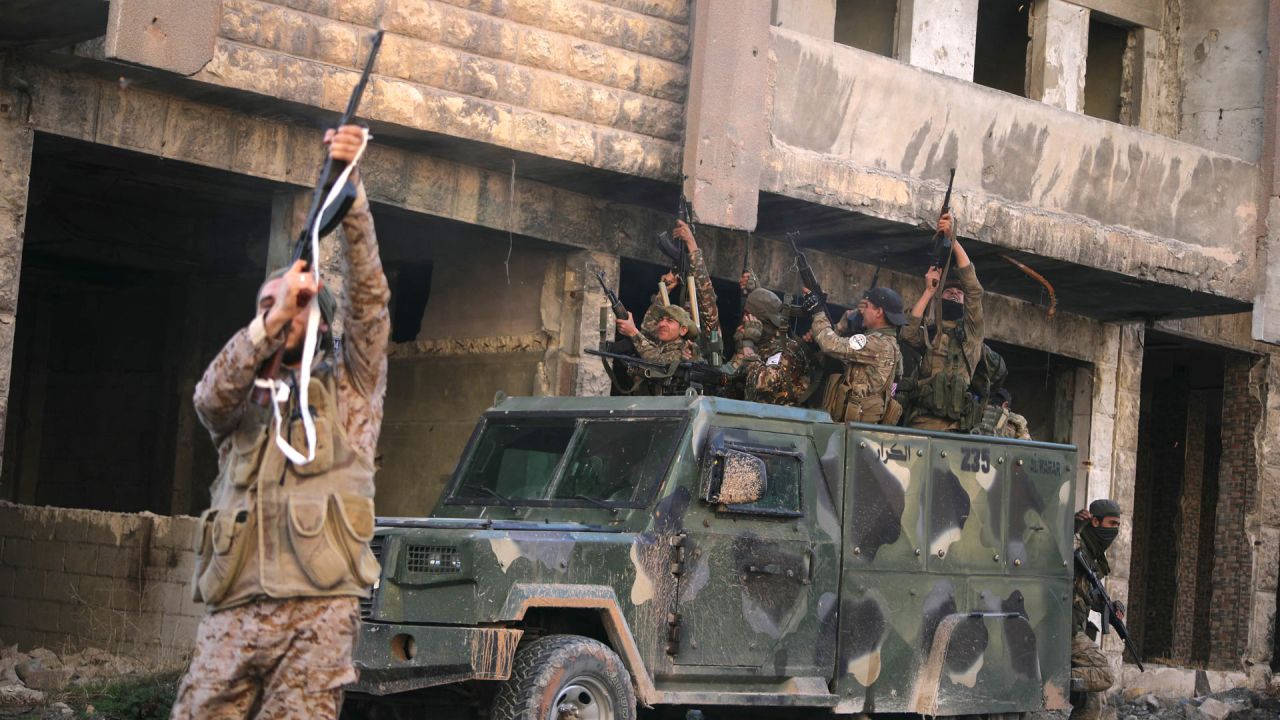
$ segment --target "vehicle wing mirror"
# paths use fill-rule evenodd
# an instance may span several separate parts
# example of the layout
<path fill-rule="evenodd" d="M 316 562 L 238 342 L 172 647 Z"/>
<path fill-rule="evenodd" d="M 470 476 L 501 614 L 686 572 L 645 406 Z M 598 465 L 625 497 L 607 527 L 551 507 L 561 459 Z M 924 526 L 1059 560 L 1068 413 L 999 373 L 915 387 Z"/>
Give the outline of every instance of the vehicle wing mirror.
<path fill-rule="evenodd" d="M 761 500 L 767 484 L 767 473 L 764 461 L 754 455 L 729 448 L 717 447 L 711 452 L 704 478 L 703 497 L 708 503 L 730 505 L 750 504 Z"/>

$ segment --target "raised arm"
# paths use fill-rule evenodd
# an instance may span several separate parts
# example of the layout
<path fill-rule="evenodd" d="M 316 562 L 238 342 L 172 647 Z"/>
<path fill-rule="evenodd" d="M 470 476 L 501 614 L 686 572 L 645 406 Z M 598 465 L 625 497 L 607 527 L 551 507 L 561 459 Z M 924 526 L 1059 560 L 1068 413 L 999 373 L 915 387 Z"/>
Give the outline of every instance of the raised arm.
<path fill-rule="evenodd" d="M 920 297 L 909 313 L 908 322 L 900 331 L 900 337 L 903 342 L 916 348 L 924 348 L 926 331 L 923 326 L 923 317 L 938 288 L 941 277 L 941 268 L 932 267 L 924 274 L 925 286 Z"/>
<path fill-rule="evenodd" d="M 701 337 L 710 338 L 712 332 L 720 330 L 719 314 L 716 294 L 705 264 L 704 258 L 690 228 L 682 221 L 678 220 L 673 235 L 684 242 L 688 251 L 694 276 L 695 291 L 698 303 Z"/>
<path fill-rule="evenodd" d="M 351 176 L 357 187 L 357 198 L 342 221 L 349 271 L 347 286 L 349 312 L 345 320 L 343 349 L 346 368 L 355 390 L 367 397 L 385 387 L 386 351 L 390 333 L 389 303 L 390 291 L 382 266 L 369 202 L 357 168 Z M 357 126 L 345 126 L 329 136 L 331 157 L 347 162 L 356 159 L 358 151 L 365 141 L 365 131 Z"/>
<path fill-rule="evenodd" d="M 258 313 L 248 326 L 235 334 L 212 361 L 196 387 L 193 400 L 197 415 L 218 446 L 235 429 L 243 414 L 258 368 L 285 343 L 285 328 L 305 309 L 317 290 L 313 274 L 304 271 L 305 262 L 298 261 L 282 276 L 263 285 L 258 302 Z"/>

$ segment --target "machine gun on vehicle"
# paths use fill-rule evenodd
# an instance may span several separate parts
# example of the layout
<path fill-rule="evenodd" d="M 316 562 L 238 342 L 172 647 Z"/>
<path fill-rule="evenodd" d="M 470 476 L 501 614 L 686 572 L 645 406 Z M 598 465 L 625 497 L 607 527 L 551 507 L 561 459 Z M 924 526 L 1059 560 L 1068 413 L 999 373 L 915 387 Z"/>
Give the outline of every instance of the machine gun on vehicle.
<path fill-rule="evenodd" d="M 1085 559 L 1080 549 L 1076 549 L 1074 555 L 1076 566 L 1083 574 L 1103 604 L 1101 633 L 1105 635 L 1109 632 L 1109 628 L 1113 628 L 1124 644 L 1125 649 L 1129 651 L 1140 671 L 1146 672 L 1138 656 L 1130 641 L 1128 631 L 1123 621 L 1117 615 L 1115 601 L 1111 600 L 1104 588 L 1101 581 Z"/>
<path fill-rule="evenodd" d="M 649 361 L 634 356 L 592 349 L 584 349 L 585 353 L 601 357 L 606 360 L 615 360 L 629 367 L 641 369 L 645 379 L 654 382 L 662 388 L 664 395 L 687 393 L 692 390 L 695 394 L 716 395 L 731 383 L 729 376 L 718 367 L 699 362 L 687 360 L 677 360 L 668 365 L 661 363 Z"/>

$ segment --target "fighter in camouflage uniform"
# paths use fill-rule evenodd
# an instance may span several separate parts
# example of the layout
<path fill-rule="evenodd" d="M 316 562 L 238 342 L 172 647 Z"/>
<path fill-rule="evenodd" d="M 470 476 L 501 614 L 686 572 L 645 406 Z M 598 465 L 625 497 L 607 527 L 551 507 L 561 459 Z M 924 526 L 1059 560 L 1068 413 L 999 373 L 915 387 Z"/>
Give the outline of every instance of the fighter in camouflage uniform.
<path fill-rule="evenodd" d="M 977 408 L 968 390 L 975 370 L 983 359 L 985 327 L 983 308 L 983 289 L 967 254 L 954 235 L 951 215 L 946 213 L 939 221 L 939 229 L 952 238 L 955 263 L 953 270 L 955 282 L 949 282 L 942 292 L 941 315 L 935 333 L 923 326 L 923 316 L 938 289 L 941 272 L 940 268 L 932 268 L 925 274 L 926 288 L 910 314 L 909 322 L 901 331 L 901 339 L 921 352 L 916 389 L 910 399 L 908 425 L 913 428 L 944 431 L 968 431 L 981 419 L 973 416 Z"/>
<path fill-rule="evenodd" d="M 716 294 L 702 254 L 688 225 L 678 219 L 672 234 L 673 238 L 685 242 L 693 275 L 698 308 L 698 324 L 694 326 L 688 337 L 697 343 L 697 355 L 686 354 L 685 359 L 700 360 L 710 355 L 709 344 L 720 331 L 720 323 Z M 650 339 L 656 338 L 657 323 L 660 318 L 659 309 L 663 307 L 660 298 L 655 294 L 640 327 L 641 331 Z M 669 272 L 662 277 L 670 295 L 675 292 L 681 279 L 673 272 Z M 683 308 L 686 314 L 693 317 L 687 299 Z"/>
<path fill-rule="evenodd" d="M 833 329 L 827 314 L 814 294 L 806 292 L 801 303 L 813 316 L 812 337 L 824 354 L 839 360 L 844 364 L 844 372 L 829 383 L 824 407 L 838 423 L 848 421 L 879 423 L 885 419 L 886 411 L 895 406 L 893 399 L 893 389 L 901 369 L 901 356 L 896 335 L 898 328 L 906 322 L 901 296 L 889 288 L 879 287 L 871 289 L 858 305 L 864 331 L 844 338 Z M 897 422 L 899 409 L 890 413 L 889 424 Z"/>
<path fill-rule="evenodd" d="M 745 400 L 782 405 L 798 405 L 807 398 L 810 382 L 806 355 L 798 341 L 788 335 L 781 300 L 770 290 L 758 288 L 748 294 L 744 307 L 743 329 L 740 346 L 734 356 L 722 367 L 730 376 L 743 382 Z"/>
<path fill-rule="evenodd" d="M 698 330 L 684 309 L 674 305 L 664 307 L 660 304 L 650 309 L 647 318 L 653 317 L 653 329 L 652 338 L 635 326 L 633 316 L 629 313 L 626 319 L 615 319 L 619 334 L 630 337 L 640 358 L 647 361 L 669 365 L 678 360 L 701 360 L 700 351 L 694 339 L 698 336 Z"/>
<path fill-rule="evenodd" d="M 258 370 L 281 346 L 285 348 L 282 379 L 291 391 L 281 410 L 293 448 L 307 455 L 302 421 L 297 413 L 296 365 L 300 357 L 310 299 L 324 292 L 300 262 L 262 286 L 257 316 L 216 355 L 194 393 L 196 412 L 218 446 L 220 473 L 212 489 L 211 509 L 202 514 L 195 545 L 197 557 L 193 595 L 210 609 L 199 625 L 193 659 L 181 683 L 171 717 L 177 720 L 216 718 L 301 719 L 336 718 L 341 702 L 341 687 L 357 679 L 350 657 L 358 621 L 358 598 L 367 597 L 379 567 L 368 546 L 374 527 L 374 460 L 386 388 L 389 288 L 381 266 L 368 200 L 353 173 L 359 191 L 343 222 L 350 273 L 347 282 L 350 307 L 339 357 L 319 357 L 309 388 L 316 431 L 314 460 L 295 466 L 277 446 L 271 409 L 258 406 L 250 397 Z M 352 161 L 365 138 L 362 128 L 347 125 L 333 137 L 329 153 L 337 160 Z"/>
<path fill-rule="evenodd" d="M 1101 716 L 1103 707 L 1101 693 L 1112 687 L 1113 677 L 1108 661 L 1096 643 L 1096 631 L 1088 621 L 1090 611 L 1102 612 L 1103 604 L 1082 572 L 1077 572 L 1074 582 L 1072 617 L 1073 632 L 1071 662 L 1073 720 L 1096 720 Z M 1121 510 L 1119 504 L 1109 499 L 1098 499 L 1076 515 L 1077 525 L 1076 548 L 1081 550 L 1086 561 L 1100 579 L 1108 575 L 1110 569 L 1105 552 L 1119 533 Z M 1123 620 L 1123 609 L 1117 601 L 1117 617 Z"/>

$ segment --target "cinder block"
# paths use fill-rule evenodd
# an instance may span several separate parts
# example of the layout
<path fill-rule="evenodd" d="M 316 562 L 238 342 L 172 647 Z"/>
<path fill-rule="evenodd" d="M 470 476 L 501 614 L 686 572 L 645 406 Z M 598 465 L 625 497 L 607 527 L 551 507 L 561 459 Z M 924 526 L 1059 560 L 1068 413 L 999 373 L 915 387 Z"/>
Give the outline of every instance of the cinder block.
<path fill-rule="evenodd" d="M 64 604 L 45 599 L 38 602 L 33 602 L 30 607 L 29 622 L 35 630 L 52 633 L 57 632 L 59 628 L 58 623 L 60 614 Z"/>
<path fill-rule="evenodd" d="M 0 600 L 0 637 L 7 642 L 13 642 L 13 630 L 27 626 L 29 617 L 30 599 L 14 596 L 2 596 Z"/>
<path fill-rule="evenodd" d="M 97 560 L 96 575 L 119 578 L 130 577 L 136 575 L 136 560 L 134 556 L 134 547 L 107 546 L 98 546 L 97 553 Z"/>
<path fill-rule="evenodd" d="M 51 541 L 36 541 L 31 547 L 31 558 L 32 566 L 42 570 L 49 570 L 59 574 L 63 569 L 63 543 Z"/>
<path fill-rule="evenodd" d="M 16 569 L 11 567 L 0 565 L 0 597 L 12 597 L 14 593 L 16 574 Z M 0 624 L 2 624 L 3 620 L 0 620 Z"/>
<path fill-rule="evenodd" d="M 62 573 L 48 573 L 45 580 L 44 598 L 50 601 L 67 603 L 77 601 L 79 594 L 78 589 L 80 578 Z"/>
<path fill-rule="evenodd" d="M 97 556 L 98 545 L 80 543 L 73 545 L 68 545 L 64 552 L 64 572 L 75 575 L 91 575 L 96 574 Z"/>
<path fill-rule="evenodd" d="M 18 568 L 15 575 L 15 596 L 23 598 L 38 599 L 44 597 L 45 571 L 33 568 Z"/>
<path fill-rule="evenodd" d="M 31 540 L 18 537 L 7 537 L 2 550 L 3 554 L 3 563 L 5 567 L 21 568 L 33 566 L 31 556 L 33 544 Z"/>
<path fill-rule="evenodd" d="M 9 538 L 22 538 L 27 536 L 23 528 L 22 518 L 17 505 L 0 505 L 0 537 Z"/>

